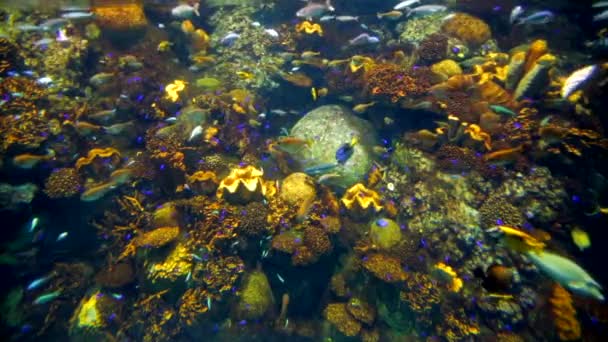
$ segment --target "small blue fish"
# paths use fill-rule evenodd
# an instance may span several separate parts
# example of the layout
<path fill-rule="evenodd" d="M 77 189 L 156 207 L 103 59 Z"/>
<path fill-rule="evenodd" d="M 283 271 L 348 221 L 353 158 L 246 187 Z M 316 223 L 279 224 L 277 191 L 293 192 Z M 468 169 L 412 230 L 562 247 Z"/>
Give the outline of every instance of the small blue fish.
<path fill-rule="evenodd" d="M 358 139 L 357 137 L 353 137 L 351 141 L 351 142 L 343 144 L 343 145 L 338 148 L 335 154 L 335 156 L 337 163 L 341 165 L 345 164 L 352 155 L 353 155 L 354 151 L 354 146 L 358 143 Z"/>
<path fill-rule="evenodd" d="M 61 290 L 57 290 L 57 291 L 52 292 L 41 295 L 36 298 L 33 302 L 34 305 L 42 305 L 50 302 L 60 296 L 61 292 Z"/>
<path fill-rule="evenodd" d="M 52 274 L 34 280 L 27 286 L 27 290 L 30 291 L 35 289 L 39 287 L 47 282 L 51 279 L 53 275 Z"/>
<path fill-rule="evenodd" d="M 38 217 L 34 217 L 30 222 L 30 224 L 28 226 L 28 232 L 33 232 L 37 226 L 39 222 L 39 218 Z"/>

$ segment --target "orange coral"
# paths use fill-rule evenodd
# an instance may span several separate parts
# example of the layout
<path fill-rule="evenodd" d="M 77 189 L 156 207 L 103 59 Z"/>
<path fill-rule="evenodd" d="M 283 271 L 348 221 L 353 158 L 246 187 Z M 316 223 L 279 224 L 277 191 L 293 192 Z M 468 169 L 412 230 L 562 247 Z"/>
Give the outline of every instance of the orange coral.
<path fill-rule="evenodd" d="M 345 303 L 331 303 L 324 309 L 324 316 L 326 320 L 333 324 L 340 332 L 347 336 L 357 336 L 361 330 L 362 326 L 347 310 Z"/>
<path fill-rule="evenodd" d="M 138 237 L 134 240 L 136 245 L 140 247 L 152 247 L 156 248 L 161 247 L 177 239 L 179 235 L 179 227 L 161 227 L 145 233 L 142 236 Z"/>
<path fill-rule="evenodd" d="M 378 278 L 388 283 L 392 283 L 404 281 L 407 279 L 407 275 L 402 268 L 399 260 L 382 254 L 371 254 L 363 258 L 363 267 Z"/>
<path fill-rule="evenodd" d="M 124 31 L 139 30 L 145 28 L 147 24 L 147 19 L 144 13 L 142 4 L 138 3 L 130 3 L 128 4 L 105 5 L 93 7 L 92 11 L 95 13 L 95 19 L 97 23 L 101 28 L 119 32 Z"/>
<path fill-rule="evenodd" d="M 89 151 L 86 157 L 80 157 L 77 161 L 75 165 L 76 170 L 80 170 L 84 166 L 92 164 L 97 158 L 111 158 L 114 164 L 120 162 L 120 152 L 113 148 L 109 147 L 107 148 L 96 148 Z"/>
<path fill-rule="evenodd" d="M 491 28 L 483 20 L 471 15 L 463 13 L 456 13 L 451 15 L 449 19 L 445 20 L 442 26 L 442 31 L 448 35 L 455 37 L 470 45 L 475 46 L 480 45 L 492 37 Z"/>
<path fill-rule="evenodd" d="M 259 199 L 265 195 L 267 189 L 262 177 L 264 171 L 249 165 L 232 169 L 229 175 L 220 182 L 216 195 L 220 198 L 225 198 L 230 201 L 237 202 L 248 202 L 255 199 Z"/>
<path fill-rule="evenodd" d="M 340 201 L 348 210 L 349 214 L 351 214 L 355 217 L 365 217 L 372 213 L 377 213 L 383 209 L 380 196 L 377 192 L 367 188 L 362 183 L 357 183 L 347 190 Z"/>
<path fill-rule="evenodd" d="M 552 312 L 554 316 L 554 322 L 560 341 L 571 341 L 580 339 L 581 335 L 581 328 L 576 316 L 576 311 L 573 305 L 571 295 L 564 288 L 557 284 L 555 284 L 553 289 L 552 296 L 548 299 L 552 307 Z"/>
<path fill-rule="evenodd" d="M 215 173 L 211 171 L 198 171 L 193 174 L 189 176 L 187 180 L 189 185 L 192 190 L 205 194 L 211 193 L 216 190 L 219 182 Z"/>

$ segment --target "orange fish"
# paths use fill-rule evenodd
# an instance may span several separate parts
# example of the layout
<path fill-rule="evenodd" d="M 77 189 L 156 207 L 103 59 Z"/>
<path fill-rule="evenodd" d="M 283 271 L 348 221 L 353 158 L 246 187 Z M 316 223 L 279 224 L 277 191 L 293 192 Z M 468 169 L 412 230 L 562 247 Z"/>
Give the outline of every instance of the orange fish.
<path fill-rule="evenodd" d="M 302 73 L 280 73 L 281 78 L 286 81 L 296 86 L 301 87 L 305 87 L 307 88 L 312 86 L 313 82 L 313 80 L 309 77 Z"/>

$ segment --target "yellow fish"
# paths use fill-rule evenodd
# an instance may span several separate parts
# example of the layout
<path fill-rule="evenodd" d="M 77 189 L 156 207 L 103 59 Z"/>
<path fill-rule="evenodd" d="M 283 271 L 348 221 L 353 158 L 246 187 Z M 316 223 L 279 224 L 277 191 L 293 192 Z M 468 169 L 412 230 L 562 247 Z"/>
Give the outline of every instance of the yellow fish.
<path fill-rule="evenodd" d="M 375 105 L 377 101 L 373 101 L 369 103 L 358 104 L 353 107 L 353 111 L 357 113 L 363 113 L 369 108 Z"/>
<path fill-rule="evenodd" d="M 320 55 L 320 52 L 310 51 L 305 51 L 301 53 L 301 58 L 306 59 L 314 57 Z"/>
<path fill-rule="evenodd" d="M 254 74 L 249 72 L 243 71 L 237 71 L 236 73 L 238 77 L 244 80 L 250 80 L 254 78 Z"/>
<path fill-rule="evenodd" d="M 581 251 L 590 247 L 591 246 L 591 242 L 589 237 L 587 233 L 584 231 L 578 228 L 574 228 L 571 232 L 571 236 L 574 243 Z"/>
<path fill-rule="evenodd" d="M 319 97 L 323 97 L 327 95 L 328 94 L 328 90 L 327 88 L 323 88 L 317 89 L 314 87 L 312 87 L 311 90 L 311 94 L 314 101 L 316 101 Z"/>
<path fill-rule="evenodd" d="M 403 14 L 401 11 L 393 10 L 393 11 L 382 13 L 377 13 L 377 18 L 380 19 L 387 18 L 385 19 L 394 20 L 399 19 Z"/>
<path fill-rule="evenodd" d="M 173 44 L 171 42 L 164 40 L 166 41 L 162 41 L 158 44 L 157 49 L 158 52 L 164 52 L 168 51 Z"/>

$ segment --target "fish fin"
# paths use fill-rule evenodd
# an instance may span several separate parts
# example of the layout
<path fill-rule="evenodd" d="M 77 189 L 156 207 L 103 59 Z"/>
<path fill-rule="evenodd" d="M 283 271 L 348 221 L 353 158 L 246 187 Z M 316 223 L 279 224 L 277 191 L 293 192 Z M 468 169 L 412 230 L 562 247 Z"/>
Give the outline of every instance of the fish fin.
<path fill-rule="evenodd" d="M 193 5 L 193 8 L 195 15 L 200 17 L 200 13 L 199 10 L 200 2 L 199 4 L 198 2 Z"/>

